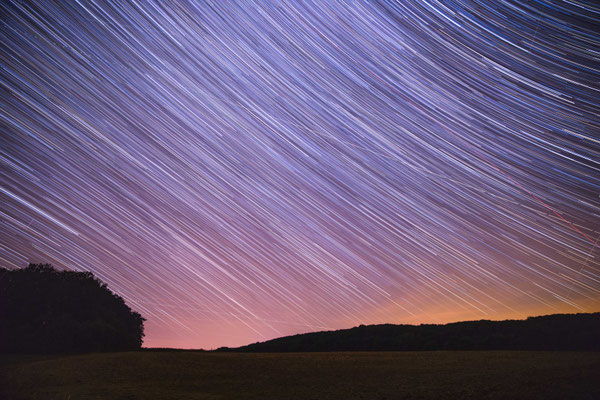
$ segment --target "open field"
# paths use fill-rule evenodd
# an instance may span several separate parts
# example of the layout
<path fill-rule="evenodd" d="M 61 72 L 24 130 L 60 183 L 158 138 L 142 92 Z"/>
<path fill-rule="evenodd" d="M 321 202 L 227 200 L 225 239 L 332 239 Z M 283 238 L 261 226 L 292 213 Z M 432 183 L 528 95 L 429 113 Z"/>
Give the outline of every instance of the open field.
<path fill-rule="evenodd" d="M 25 356 L 0 358 L 0 399 L 285 399 L 506 399 L 510 398 L 571 399 L 600 399 L 600 353 L 586 352 L 525 352 L 513 351 L 447 352 L 273 353 L 217 353 L 186 351 L 143 351 L 127 353 L 105 353 L 71 356 Z"/>

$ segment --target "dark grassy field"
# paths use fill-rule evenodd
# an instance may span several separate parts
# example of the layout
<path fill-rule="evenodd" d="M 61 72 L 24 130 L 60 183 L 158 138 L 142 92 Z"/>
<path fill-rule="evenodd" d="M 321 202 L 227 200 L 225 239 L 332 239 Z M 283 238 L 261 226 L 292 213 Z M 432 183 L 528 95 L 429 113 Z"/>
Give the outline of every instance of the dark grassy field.
<path fill-rule="evenodd" d="M 250 354 L 166 351 L 162 352 L 145 351 L 128 353 L 111 353 L 58 357 L 0 357 L 0 399 L 282 399 L 600 399 L 600 353 L 492 351 L 470 352 L 398 352 Z"/>

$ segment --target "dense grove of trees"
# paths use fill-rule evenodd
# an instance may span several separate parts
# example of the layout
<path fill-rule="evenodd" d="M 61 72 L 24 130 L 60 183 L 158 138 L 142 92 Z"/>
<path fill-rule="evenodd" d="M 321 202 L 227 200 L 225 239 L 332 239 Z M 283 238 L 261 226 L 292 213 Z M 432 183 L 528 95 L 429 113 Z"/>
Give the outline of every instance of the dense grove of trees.
<path fill-rule="evenodd" d="M 140 349 L 144 334 L 144 318 L 138 313 L 131 310 L 120 296 L 113 293 L 90 272 L 58 271 L 48 264 L 30 264 L 27 268 L 14 270 L 0 269 L 0 353 L 62 353 L 104 351 L 119 351 Z"/>
<path fill-rule="evenodd" d="M 284 337 L 265 342 L 253 344 L 236 349 L 220 348 L 221 351 L 276 352 L 329 351 L 387 351 L 408 350 L 412 351 L 423 350 L 573 350 L 600 351 L 600 312 L 592 314 L 560 314 L 536 317 L 531 317 L 526 320 L 491 321 L 485 320 L 453 323 L 444 325 L 379 325 L 361 326 L 344 330 L 311 333 Z"/>

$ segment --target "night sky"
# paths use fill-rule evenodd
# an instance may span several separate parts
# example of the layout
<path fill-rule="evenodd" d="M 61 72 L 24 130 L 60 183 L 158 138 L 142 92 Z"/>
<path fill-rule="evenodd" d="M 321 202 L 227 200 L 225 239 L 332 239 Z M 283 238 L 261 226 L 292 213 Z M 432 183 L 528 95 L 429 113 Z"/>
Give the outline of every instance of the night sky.
<path fill-rule="evenodd" d="M 600 34 L 600 9 L 591 2 L 478 1 L 425 1 L 408 2 L 276 3 L 257 1 L 198 3 L 72 1 L 0 3 L 0 266 L 12 269 L 44 261 L 62 269 L 90 270 L 147 319 L 145 346 L 204 348 L 240 345 L 296 333 L 380 323 L 441 323 L 459 320 L 521 318 L 531 315 L 600 311 Z"/>

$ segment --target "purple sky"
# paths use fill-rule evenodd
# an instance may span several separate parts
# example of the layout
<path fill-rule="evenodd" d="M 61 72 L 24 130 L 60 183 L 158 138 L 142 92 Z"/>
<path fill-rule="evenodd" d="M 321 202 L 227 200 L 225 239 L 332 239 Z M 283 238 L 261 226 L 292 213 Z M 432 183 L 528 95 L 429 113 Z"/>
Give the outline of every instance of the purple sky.
<path fill-rule="evenodd" d="M 360 324 L 442 322 L 470 319 L 499 319 L 551 313 L 600 311 L 600 201 L 599 8 L 564 2 L 374 2 L 278 4 L 217 2 L 166 6 L 164 2 L 78 2 L 41 6 L 8 2 L 0 4 L 0 267 L 19 268 L 30 262 L 48 262 L 59 268 L 90 270 L 147 319 L 145 345 L 193 348 L 234 346 L 300 332 L 344 328 Z"/>

